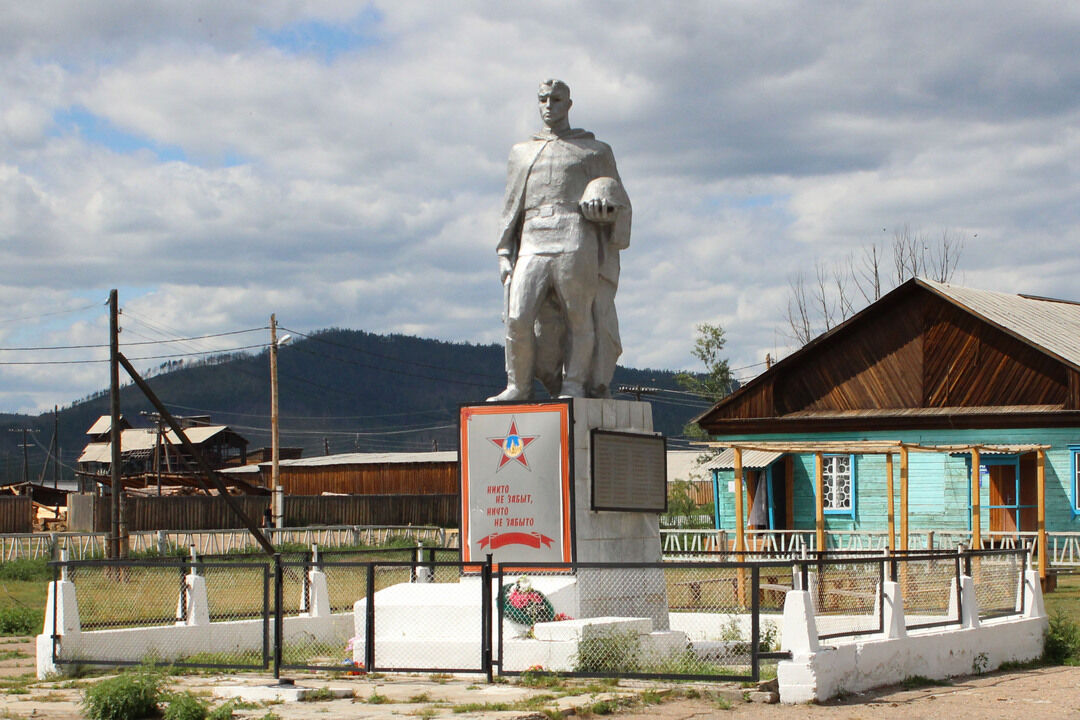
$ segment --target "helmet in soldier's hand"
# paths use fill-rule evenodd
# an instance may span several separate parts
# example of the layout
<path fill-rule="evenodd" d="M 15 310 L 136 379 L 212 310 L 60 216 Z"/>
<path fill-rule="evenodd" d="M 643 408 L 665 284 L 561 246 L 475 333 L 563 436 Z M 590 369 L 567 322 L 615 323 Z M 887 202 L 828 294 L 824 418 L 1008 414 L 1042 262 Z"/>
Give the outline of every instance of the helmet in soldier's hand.
<path fill-rule="evenodd" d="M 619 209 L 629 207 L 629 199 L 619 181 L 610 177 L 601 177 L 593 180 L 586 187 L 580 200 L 580 204 L 584 204 L 594 200 L 604 200 L 609 206 Z M 607 222 L 613 222 L 617 213 L 613 213 Z"/>

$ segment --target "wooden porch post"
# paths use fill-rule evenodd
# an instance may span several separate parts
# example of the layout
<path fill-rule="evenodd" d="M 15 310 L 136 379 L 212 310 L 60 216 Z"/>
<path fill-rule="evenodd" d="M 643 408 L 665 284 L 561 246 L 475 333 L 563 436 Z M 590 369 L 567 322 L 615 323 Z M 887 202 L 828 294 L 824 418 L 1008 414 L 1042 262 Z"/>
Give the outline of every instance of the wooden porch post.
<path fill-rule="evenodd" d="M 745 530 L 743 505 L 744 499 L 742 458 L 742 452 L 740 448 L 734 446 L 733 450 L 734 458 L 735 515 L 736 531 L 735 550 L 741 552 L 745 550 Z"/>
<path fill-rule="evenodd" d="M 824 498 L 823 479 L 823 453 L 819 451 L 815 453 L 815 470 L 816 484 L 815 496 L 816 508 L 815 521 L 817 550 L 820 552 L 825 552 Z"/>
<path fill-rule="evenodd" d="M 979 482 L 980 466 L 980 453 L 978 448 L 974 447 L 971 450 L 971 498 L 972 504 L 971 515 L 972 537 L 972 549 L 978 550 L 982 548 L 981 527 L 981 503 Z"/>
<path fill-rule="evenodd" d="M 893 463 L 893 458 L 891 453 L 886 453 L 886 479 L 887 501 L 887 517 L 888 537 L 887 548 L 891 554 L 895 549 L 895 525 L 894 502 Z"/>
<path fill-rule="evenodd" d="M 1036 462 L 1037 498 L 1037 541 L 1039 577 L 1044 581 L 1047 574 L 1048 551 L 1045 524 L 1045 450 L 1041 448 L 1037 450 Z"/>
<path fill-rule="evenodd" d="M 909 521 L 908 504 L 909 454 L 906 447 L 901 446 L 900 451 L 900 492 L 901 514 L 900 545 L 900 549 L 904 551 L 908 550 Z"/>

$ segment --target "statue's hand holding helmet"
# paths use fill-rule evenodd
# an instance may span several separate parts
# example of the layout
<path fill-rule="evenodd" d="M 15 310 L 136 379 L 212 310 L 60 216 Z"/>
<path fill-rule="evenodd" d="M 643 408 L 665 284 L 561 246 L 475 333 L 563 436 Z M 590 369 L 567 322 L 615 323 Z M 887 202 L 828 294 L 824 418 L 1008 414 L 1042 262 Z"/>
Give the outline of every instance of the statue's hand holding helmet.
<path fill-rule="evenodd" d="M 625 192 L 621 185 L 616 179 L 609 177 L 599 177 L 590 182 L 583 193 L 579 202 L 579 206 L 584 217 L 589 221 L 602 224 L 609 224 L 614 222 L 620 209 L 628 206 L 629 202 Z"/>

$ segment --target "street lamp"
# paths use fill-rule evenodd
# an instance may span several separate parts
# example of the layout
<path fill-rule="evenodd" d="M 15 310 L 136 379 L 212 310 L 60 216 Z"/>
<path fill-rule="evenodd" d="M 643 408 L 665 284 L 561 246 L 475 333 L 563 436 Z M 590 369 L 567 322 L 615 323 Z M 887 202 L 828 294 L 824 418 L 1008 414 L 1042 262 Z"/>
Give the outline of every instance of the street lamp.
<path fill-rule="evenodd" d="M 281 339 L 277 339 L 277 328 L 276 317 L 273 313 L 270 317 L 270 343 L 269 347 L 270 361 L 271 387 L 272 464 L 272 474 L 271 483 L 274 526 L 279 528 L 283 523 L 283 494 L 280 486 L 279 465 L 279 417 L 278 406 L 279 400 L 277 358 L 279 346 L 286 344 L 292 337 L 286 333 Z"/>

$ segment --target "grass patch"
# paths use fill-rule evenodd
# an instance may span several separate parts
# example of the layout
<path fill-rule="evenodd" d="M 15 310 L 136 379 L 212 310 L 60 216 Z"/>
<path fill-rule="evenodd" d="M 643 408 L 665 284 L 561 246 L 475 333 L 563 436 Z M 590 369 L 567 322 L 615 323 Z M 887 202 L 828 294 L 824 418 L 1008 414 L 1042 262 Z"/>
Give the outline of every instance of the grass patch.
<path fill-rule="evenodd" d="M 928 687 L 942 687 L 951 685 L 950 681 L 944 680 L 934 679 L 919 675 L 907 676 L 901 681 L 900 685 L 903 689 L 908 690 L 918 689 Z"/>
<path fill-rule="evenodd" d="M 35 581 L 43 581 L 48 582 L 53 579 L 53 569 L 48 566 L 48 560 L 44 558 L 30 559 L 23 558 L 0 563 L 0 580 Z"/>
<path fill-rule="evenodd" d="M 519 683 L 527 687 L 536 688 L 561 688 L 565 686 L 564 678 L 557 673 L 545 670 L 541 668 L 524 670 L 520 677 Z"/>
<path fill-rule="evenodd" d="M 332 700 L 337 699 L 332 690 L 324 687 L 325 688 L 318 688 L 304 694 L 302 698 L 303 702 L 315 702 Z"/>
<path fill-rule="evenodd" d="M 168 704 L 163 715 L 164 720 L 206 720 L 209 709 L 208 703 L 190 692 L 172 694 L 168 696 Z"/>
<path fill-rule="evenodd" d="M 20 650 L 6 650 L 4 651 L 0 651 L 0 661 L 27 658 L 31 656 L 29 654 Z"/>
<path fill-rule="evenodd" d="M 42 597 L 40 610 L 21 604 L 10 604 L 0 608 L 0 635 L 19 636 L 34 635 L 41 631 L 44 621 L 44 610 L 45 598 Z"/>
<path fill-rule="evenodd" d="M 154 668 L 141 668 L 97 683 L 85 690 L 82 706 L 89 720 L 127 720 L 155 715 L 162 696 L 163 674 Z"/>
<path fill-rule="evenodd" d="M 630 631 L 622 633 L 612 633 L 597 637 L 585 638 L 579 643 L 577 652 L 574 658 L 574 669 L 578 672 L 603 673 L 619 673 L 638 672 L 641 668 L 640 645 L 637 633 Z"/>
<path fill-rule="evenodd" d="M 425 692 L 417 695 L 411 696 L 408 700 L 409 703 L 426 703 L 431 701 L 430 694 Z"/>
<path fill-rule="evenodd" d="M 377 691 L 373 691 L 365 700 L 368 704 L 386 704 L 391 702 L 390 698 L 384 695 L 379 694 Z"/>
<path fill-rule="evenodd" d="M 510 703 L 463 703 L 450 706 L 452 711 L 457 714 L 475 712 L 506 711 L 515 709 L 514 704 Z"/>

